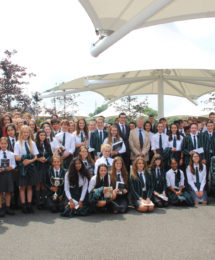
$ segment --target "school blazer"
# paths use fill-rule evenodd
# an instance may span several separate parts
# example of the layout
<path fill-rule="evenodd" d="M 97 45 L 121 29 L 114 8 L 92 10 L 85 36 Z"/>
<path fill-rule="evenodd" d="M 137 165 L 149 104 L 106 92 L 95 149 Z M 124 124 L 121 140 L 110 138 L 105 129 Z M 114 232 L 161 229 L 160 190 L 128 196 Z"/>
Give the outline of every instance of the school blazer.
<path fill-rule="evenodd" d="M 130 188 L 131 196 L 133 201 L 139 200 L 140 197 L 143 197 L 142 183 L 141 182 L 137 173 L 137 177 L 135 180 L 131 174 L 130 179 Z M 153 186 L 152 175 L 148 173 L 145 174 L 146 182 L 146 186 L 147 198 L 149 198 L 151 199 L 153 192 Z"/>
<path fill-rule="evenodd" d="M 90 142 L 90 147 L 94 148 L 95 150 L 94 149 L 94 153 L 96 156 L 98 151 L 99 153 L 101 150 L 101 146 L 103 143 L 104 142 L 100 143 L 99 137 L 99 133 L 97 129 L 95 131 L 91 133 Z M 103 129 L 103 135 L 104 139 L 107 138 L 108 134 L 108 132 L 107 131 Z"/>
<path fill-rule="evenodd" d="M 135 160 L 139 155 L 139 154 L 141 151 L 144 155 L 144 160 L 147 161 L 149 160 L 150 140 L 150 135 L 144 130 L 143 129 L 144 135 L 145 137 L 143 146 L 142 151 L 140 147 L 139 136 L 137 129 L 136 128 L 132 130 L 131 130 L 129 138 L 129 142 L 131 153 L 130 158 L 131 160 Z"/>
<path fill-rule="evenodd" d="M 208 131 L 205 131 L 205 132 L 200 135 L 202 135 L 202 139 L 203 143 L 204 151 L 205 158 L 207 161 L 210 160 L 210 154 L 212 150 L 212 155 L 215 155 L 215 132 L 213 131 L 211 139 L 209 136 Z"/>
<path fill-rule="evenodd" d="M 162 188 L 162 191 L 160 192 L 166 191 L 167 187 L 166 182 L 166 175 L 164 171 L 165 170 L 161 170 L 161 178 L 159 184 L 156 183 L 156 171 L 151 169 L 148 169 L 151 174 L 152 178 L 153 192 L 154 190 L 158 192 L 160 191 L 158 190 Z"/>
<path fill-rule="evenodd" d="M 126 152 L 129 152 L 129 141 L 130 129 L 128 125 L 125 125 L 126 133 L 126 134 L 124 137 L 123 135 L 119 124 L 117 124 L 118 131 L 119 135 L 123 140 L 125 144 L 126 148 Z"/>

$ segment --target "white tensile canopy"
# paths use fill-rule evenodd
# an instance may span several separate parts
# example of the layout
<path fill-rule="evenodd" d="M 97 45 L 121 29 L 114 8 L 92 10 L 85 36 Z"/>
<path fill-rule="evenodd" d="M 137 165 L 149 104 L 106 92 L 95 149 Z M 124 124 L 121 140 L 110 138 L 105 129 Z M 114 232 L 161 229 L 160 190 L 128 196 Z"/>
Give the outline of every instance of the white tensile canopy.
<path fill-rule="evenodd" d="M 183 97 L 195 104 L 195 100 L 201 96 L 215 91 L 215 70 L 193 69 L 165 69 L 163 70 L 143 70 L 117 73 L 85 77 L 73 80 L 46 91 L 46 92 L 53 92 L 42 97 L 46 98 L 88 91 L 92 91 L 102 95 L 105 98 L 111 102 L 115 101 L 125 96 L 139 95 L 158 94 L 158 117 L 164 117 L 164 95 Z"/>
<path fill-rule="evenodd" d="M 214 17 L 215 15 L 215 0 L 107 0 L 79 0 L 79 1 L 86 11 L 92 22 L 99 37 L 98 41 L 92 45 L 91 54 L 96 57 L 105 50 L 133 30 L 143 27 L 191 19 Z"/>

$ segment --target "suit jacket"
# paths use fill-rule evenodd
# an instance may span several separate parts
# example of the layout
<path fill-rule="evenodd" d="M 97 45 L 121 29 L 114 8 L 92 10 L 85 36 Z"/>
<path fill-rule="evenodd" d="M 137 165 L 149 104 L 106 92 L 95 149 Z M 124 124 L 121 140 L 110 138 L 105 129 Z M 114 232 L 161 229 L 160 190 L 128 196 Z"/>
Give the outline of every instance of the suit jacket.
<path fill-rule="evenodd" d="M 212 133 L 212 137 L 210 139 L 208 132 L 209 131 L 204 131 L 206 132 L 201 133 L 202 137 L 204 152 L 205 157 L 203 158 L 206 159 L 208 163 L 209 162 L 211 157 L 215 155 L 215 134 L 214 130 Z"/>
<path fill-rule="evenodd" d="M 142 151 L 140 147 L 139 136 L 137 129 L 137 127 L 130 132 L 129 141 L 129 142 L 131 153 L 130 159 L 133 160 L 134 160 L 139 156 L 140 152 L 142 152 L 144 156 L 145 157 L 143 157 L 145 161 L 148 161 L 149 159 L 150 141 L 150 137 L 148 133 L 144 130 L 143 129 L 144 135 L 145 137 L 143 146 Z"/>
<path fill-rule="evenodd" d="M 101 145 L 102 145 L 105 138 L 107 138 L 108 134 L 108 132 L 107 131 L 103 129 L 103 140 L 101 144 L 100 141 L 98 129 L 97 129 L 91 133 L 90 142 L 90 147 L 95 149 L 94 151 L 94 155 L 98 156 L 96 155 L 98 154 L 96 153 L 101 151 Z"/>
<path fill-rule="evenodd" d="M 126 133 L 125 137 L 122 133 L 121 128 L 119 124 L 117 124 L 118 131 L 119 135 L 123 140 L 125 144 L 126 148 L 126 153 L 130 153 L 129 143 L 130 127 L 127 125 L 125 125 Z"/>

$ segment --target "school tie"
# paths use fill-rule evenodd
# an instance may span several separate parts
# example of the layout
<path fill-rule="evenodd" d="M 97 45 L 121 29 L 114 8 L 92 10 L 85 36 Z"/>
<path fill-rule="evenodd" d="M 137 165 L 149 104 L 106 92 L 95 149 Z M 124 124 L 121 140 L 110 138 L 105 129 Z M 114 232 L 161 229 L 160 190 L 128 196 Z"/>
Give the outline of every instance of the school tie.
<path fill-rule="evenodd" d="M 121 182 L 121 179 L 120 174 L 117 174 L 117 181 L 120 182 Z"/>
<path fill-rule="evenodd" d="M 81 137 L 81 142 L 83 143 L 84 142 L 84 138 L 83 133 L 82 131 L 80 135 Z"/>
<path fill-rule="evenodd" d="M 56 177 L 58 177 L 58 171 L 56 171 Z"/>
<path fill-rule="evenodd" d="M 15 142 L 14 137 L 12 140 L 12 147 L 14 151 Z"/>
<path fill-rule="evenodd" d="M 85 161 L 84 163 L 86 167 L 88 166 L 87 162 Z"/>
<path fill-rule="evenodd" d="M 116 143 L 116 137 L 114 137 L 113 140 L 114 143 Z"/>
<path fill-rule="evenodd" d="M 143 138 L 142 133 L 140 128 L 139 131 L 139 137 L 140 147 L 142 151 L 143 145 Z"/>
<path fill-rule="evenodd" d="M 194 148 L 196 149 L 197 148 L 196 137 L 194 134 Z"/>
<path fill-rule="evenodd" d="M 107 157 L 106 160 L 107 166 L 110 166 L 110 162 L 109 164 Z"/>
<path fill-rule="evenodd" d="M 139 175 L 142 186 L 143 189 L 145 185 L 143 177 L 143 173 L 140 173 Z"/>
<path fill-rule="evenodd" d="M 102 132 L 101 130 L 99 134 L 100 144 L 102 144 L 103 143 Z"/>
<path fill-rule="evenodd" d="M 45 147 L 43 142 L 41 148 L 42 146 L 42 151 L 44 154 L 45 150 Z"/>
<path fill-rule="evenodd" d="M 26 140 L 24 143 L 25 143 L 25 148 L 27 156 L 28 155 L 30 155 L 30 151 L 28 147 Z"/>
<path fill-rule="evenodd" d="M 102 178 L 101 181 L 101 186 L 104 186 L 104 178 Z"/>
<path fill-rule="evenodd" d="M 174 136 L 173 143 L 173 148 L 176 148 L 176 136 Z"/>
<path fill-rule="evenodd" d="M 3 158 L 6 159 L 7 159 L 6 152 L 4 150 L 3 154 Z"/>
<path fill-rule="evenodd" d="M 162 135 L 160 133 L 159 140 L 159 149 L 162 149 Z"/>
<path fill-rule="evenodd" d="M 126 126 L 122 125 L 122 133 L 124 138 L 126 134 L 125 131 L 125 127 Z"/>
<path fill-rule="evenodd" d="M 63 136 L 63 140 L 62 145 L 65 146 L 65 141 L 66 135 L 65 137 L 66 133 L 64 133 Z"/>
<path fill-rule="evenodd" d="M 179 188 L 180 176 L 180 172 L 178 171 L 176 171 L 174 172 L 175 176 L 175 186 Z"/>
<path fill-rule="evenodd" d="M 200 186 L 199 173 L 198 167 L 195 168 L 196 176 L 196 186 L 199 192 L 200 189 Z"/>

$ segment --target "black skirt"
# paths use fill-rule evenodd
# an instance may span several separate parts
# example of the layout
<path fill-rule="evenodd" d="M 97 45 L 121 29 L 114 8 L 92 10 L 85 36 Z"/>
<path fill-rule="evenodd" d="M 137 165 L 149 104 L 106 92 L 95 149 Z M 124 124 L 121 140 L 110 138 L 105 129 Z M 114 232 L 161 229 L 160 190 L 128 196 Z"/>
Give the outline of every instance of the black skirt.
<path fill-rule="evenodd" d="M 23 176 L 20 170 L 19 168 L 18 179 L 18 186 L 22 187 L 23 186 L 31 186 L 40 184 L 36 169 L 35 165 L 34 164 L 31 166 L 26 168 L 26 171 L 25 176 Z"/>
<path fill-rule="evenodd" d="M 6 172 L 1 172 L 0 175 L 0 192 L 13 192 L 14 190 L 13 181 L 12 172 L 10 171 L 4 171 Z"/>
<path fill-rule="evenodd" d="M 43 163 L 37 162 L 36 167 L 36 179 L 38 180 L 36 180 L 38 184 L 41 183 L 43 183 L 43 185 L 46 181 L 46 176 L 49 169 L 50 165 L 49 163 Z"/>

